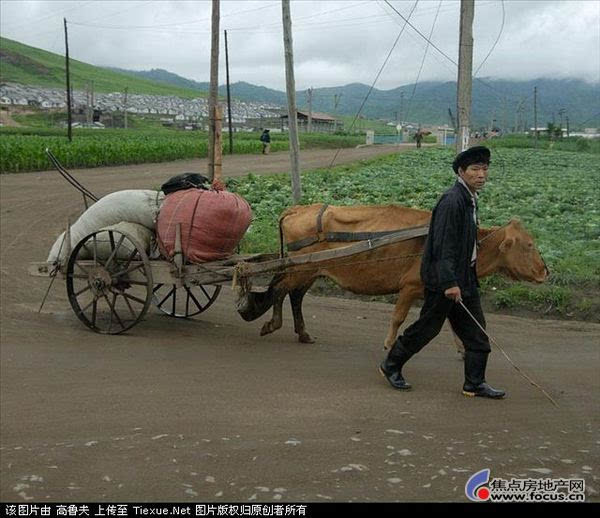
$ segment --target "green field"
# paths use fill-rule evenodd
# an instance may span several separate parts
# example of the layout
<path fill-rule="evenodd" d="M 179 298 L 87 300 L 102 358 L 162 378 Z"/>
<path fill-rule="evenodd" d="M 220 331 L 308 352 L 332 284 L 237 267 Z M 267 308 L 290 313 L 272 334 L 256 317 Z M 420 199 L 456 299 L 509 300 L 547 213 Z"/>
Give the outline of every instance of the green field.
<path fill-rule="evenodd" d="M 50 169 L 51 166 L 45 154 L 45 149 L 49 148 L 66 168 L 77 168 L 122 165 L 149 162 L 160 162 L 191 158 L 207 157 L 207 133 L 198 131 L 181 131 L 163 128 L 138 130 L 108 129 L 99 130 L 89 129 L 77 129 L 73 131 L 74 140 L 70 143 L 64 135 L 65 130 L 46 128 L 3 128 L 0 132 L 0 173 L 12 173 Z M 360 136 L 346 136 L 311 134 L 301 134 L 300 141 L 301 149 L 353 147 L 364 142 L 364 138 Z M 235 154 L 260 153 L 262 148 L 258 133 L 244 133 L 235 133 L 233 149 Z M 288 149 L 288 134 L 272 134 L 271 151 L 279 151 Z M 224 154 L 229 151 L 228 137 L 224 134 L 223 143 Z"/>
<path fill-rule="evenodd" d="M 514 217 L 520 219 L 535 238 L 539 248 L 552 273 L 550 280 L 541 286 L 510 282 L 497 275 L 484 280 L 483 291 L 499 308 L 526 308 L 559 316 L 573 316 L 597 320 L 600 313 L 600 208 L 599 203 L 600 169 L 589 167 L 594 154 L 508 148 L 493 151 L 493 164 L 488 182 L 480 197 L 480 218 L 483 226 L 503 225 Z M 357 165 L 337 167 L 329 171 L 315 171 L 302 175 L 303 204 L 323 202 L 340 205 L 396 203 L 400 205 L 431 210 L 440 194 L 456 180 L 450 166 L 454 155 L 451 149 L 429 148 L 420 152 L 402 153 Z M 247 199 L 253 207 L 255 220 L 243 243 L 244 252 L 274 252 L 278 250 L 277 220 L 280 213 L 290 205 L 291 189 L 287 175 L 229 180 L 229 185 Z"/>

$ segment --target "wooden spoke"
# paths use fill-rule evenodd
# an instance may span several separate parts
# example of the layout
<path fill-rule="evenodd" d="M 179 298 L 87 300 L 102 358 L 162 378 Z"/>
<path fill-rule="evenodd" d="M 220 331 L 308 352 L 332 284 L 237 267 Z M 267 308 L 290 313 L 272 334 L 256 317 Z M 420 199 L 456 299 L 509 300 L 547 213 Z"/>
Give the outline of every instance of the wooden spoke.
<path fill-rule="evenodd" d="M 136 314 L 131 305 L 128 299 L 125 295 L 121 294 L 132 315 L 133 318 L 136 318 Z"/>
<path fill-rule="evenodd" d="M 78 296 L 83 293 L 91 289 L 91 287 L 89 284 L 77 292 L 76 291 L 75 296 Z"/>
<path fill-rule="evenodd" d="M 127 299 L 132 300 L 141 304 L 145 304 L 146 302 L 146 301 L 127 293 L 122 293 L 123 296 Z"/>
<path fill-rule="evenodd" d="M 114 239 L 113 232 L 108 231 L 111 238 L 111 247 L 115 248 L 112 248 L 112 252 L 108 259 L 104 265 L 107 269 L 111 263 L 112 262 L 125 238 L 125 234 L 121 234 L 118 244 L 114 247 Z"/>
<path fill-rule="evenodd" d="M 141 268 L 145 268 L 145 264 L 141 263 L 136 265 L 125 270 L 120 271 L 113 274 L 115 277 L 118 277 L 132 273 L 132 272 Z"/>
<path fill-rule="evenodd" d="M 67 293 L 72 307 L 77 317 L 88 327 L 96 332 L 108 334 L 119 334 L 136 325 L 145 315 L 152 301 L 153 286 L 151 266 L 145 250 L 139 246 L 133 238 L 125 232 L 114 230 L 100 230 L 87 236 L 78 243 L 71 254 L 67 267 Z M 94 267 L 83 267 L 79 258 L 83 249 L 94 258 Z M 119 251 L 124 256 L 123 249 L 128 250 L 126 258 L 119 258 Z M 136 272 L 136 281 L 128 278 L 132 272 Z M 103 263 L 102 254 L 107 254 L 108 258 Z M 135 257 L 139 257 L 139 262 L 132 264 Z M 74 272 L 79 269 L 84 275 Z M 102 244 L 109 244 L 109 250 Z M 87 312 L 91 306 L 91 315 Z M 102 298 L 103 304 L 98 303 Z"/>
<path fill-rule="evenodd" d="M 179 287 L 173 285 L 157 284 L 153 290 L 154 294 L 153 301 L 160 311 L 170 316 L 178 318 L 188 318 L 200 314 L 210 307 L 216 299 L 222 287 L 218 285 L 209 285 L 205 287 L 201 285 L 186 285 Z M 207 302 L 200 302 L 205 298 Z"/>

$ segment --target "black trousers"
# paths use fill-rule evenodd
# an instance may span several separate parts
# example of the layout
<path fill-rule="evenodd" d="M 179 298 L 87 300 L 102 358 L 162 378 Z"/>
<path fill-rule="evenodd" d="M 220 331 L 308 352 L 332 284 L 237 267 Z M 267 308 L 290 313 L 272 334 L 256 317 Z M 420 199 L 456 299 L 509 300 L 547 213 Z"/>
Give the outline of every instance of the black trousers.
<path fill-rule="evenodd" d="M 446 318 L 448 318 L 454 331 L 464 344 L 466 351 L 489 353 L 491 349 L 488 338 L 461 306 L 441 293 L 425 290 L 425 300 L 418 320 L 411 324 L 398 339 L 398 343 L 404 350 L 412 355 L 418 352 L 439 334 Z M 485 330 L 486 324 L 481 305 L 478 291 L 474 290 L 474 295 L 463 298 L 463 303 L 469 310 Z"/>

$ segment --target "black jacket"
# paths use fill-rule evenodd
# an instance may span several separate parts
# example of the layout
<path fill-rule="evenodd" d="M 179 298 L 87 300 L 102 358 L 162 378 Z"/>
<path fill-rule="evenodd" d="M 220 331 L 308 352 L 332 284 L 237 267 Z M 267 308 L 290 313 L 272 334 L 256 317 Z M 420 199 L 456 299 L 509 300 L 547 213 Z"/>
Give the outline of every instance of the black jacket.
<path fill-rule="evenodd" d="M 454 286 L 460 287 L 462 296 L 468 296 L 476 292 L 478 284 L 475 272 L 471 265 L 473 248 L 477 235 L 477 228 L 473 216 L 474 207 L 469 193 L 465 187 L 457 181 L 454 186 L 444 193 L 433 210 L 429 232 L 425 245 L 421 268 L 421 277 L 426 289 L 438 292 L 443 292 L 447 289 Z"/>

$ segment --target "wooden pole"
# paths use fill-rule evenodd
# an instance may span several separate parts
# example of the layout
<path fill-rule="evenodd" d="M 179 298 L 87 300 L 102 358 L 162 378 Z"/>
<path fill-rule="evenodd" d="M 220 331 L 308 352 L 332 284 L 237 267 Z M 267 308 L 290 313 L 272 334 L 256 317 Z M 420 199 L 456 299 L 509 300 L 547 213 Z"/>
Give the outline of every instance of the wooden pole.
<path fill-rule="evenodd" d="M 229 69 L 228 48 L 227 30 L 224 31 L 225 41 L 226 70 L 227 90 L 227 97 L 228 117 L 229 139 L 229 153 L 233 155 L 233 144 L 232 123 L 231 106 L 230 83 Z"/>
<path fill-rule="evenodd" d="M 470 120 L 471 112 L 472 84 L 472 72 L 473 42 L 472 29 L 474 14 L 474 0 L 461 0 L 460 19 L 459 67 L 458 74 L 457 91 L 457 100 L 459 133 L 457 136 L 456 149 L 457 153 L 463 151 L 469 147 Z"/>
<path fill-rule="evenodd" d="M 307 92 L 308 98 L 308 130 L 307 128 L 308 133 L 312 133 L 312 97 L 313 91 L 312 87 L 310 88 L 309 88 Z"/>
<path fill-rule="evenodd" d="M 219 28 L 220 18 L 219 14 L 220 4 L 220 0 L 212 0 L 211 54 L 210 77 L 209 102 L 208 110 L 209 118 L 208 151 L 208 165 L 207 176 L 212 181 L 214 177 L 215 134 L 215 119 L 214 121 L 215 108 L 218 102 L 218 70 L 219 48 Z"/>
<path fill-rule="evenodd" d="M 125 87 L 124 92 L 124 129 L 128 129 L 128 112 L 127 108 L 128 98 L 128 87 Z"/>
<path fill-rule="evenodd" d="M 539 147 L 538 146 L 538 132 L 537 111 L 537 87 L 538 86 L 534 87 L 534 122 L 535 144 L 535 148 Z"/>
<path fill-rule="evenodd" d="M 70 143 L 72 140 L 72 122 L 71 99 L 70 72 L 69 65 L 69 53 L 68 40 L 67 21 L 64 17 L 65 44 L 66 48 L 66 78 L 67 100 L 67 116 L 68 139 Z"/>
<path fill-rule="evenodd" d="M 222 109 L 220 105 L 214 107 L 214 113 L 213 118 L 215 122 L 214 141 L 214 172 L 213 181 L 222 181 Z"/>
<path fill-rule="evenodd" d="M 291 25 L 290 0 L 282 0 L 282 10 L 284 41 L 285 67 L 286 73 L 286 86 L 288 109 L 288 126 L 290 147 L 291 173 L 292 191 L 293 203 L 298 204 L 302 196 L 300 177 L 299 151 L 298 130 L 293 57 L 293 46 Z"/>

